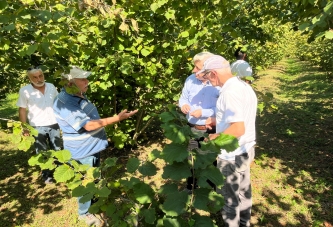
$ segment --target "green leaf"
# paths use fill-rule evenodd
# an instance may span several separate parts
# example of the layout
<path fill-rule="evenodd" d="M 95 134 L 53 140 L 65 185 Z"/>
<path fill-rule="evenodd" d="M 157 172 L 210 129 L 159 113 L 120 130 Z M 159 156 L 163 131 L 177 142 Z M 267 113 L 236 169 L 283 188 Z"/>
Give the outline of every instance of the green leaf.
<path fill-rule="evenodd" d="M 21 142 L 22 141 L 22 137 L 21 134 L 13 134 L 10 136 L 11 142 L 14 142 L 12 143 L 17 144 Z"/>
<path fill-rule="evenodd" d="M 184 179 L 190 176 L 191 176 L 190 167 L 188 164 L 174 162 L 172 165 L 168 165 L 163 168 L 164 170 L 162 176 L 163 179 L 167 179 L 170 178 L 173 180 L 179 180 Z"/>
<path fill-rule="evenodd" d="M 86 43 L 87 37 L 88 36 L 82 34 L 78 36 L 77 40 L 81 43 Z"/>
<path fill-rule="evenodd" d="M 207 180 L 209 180 L 215 184 L 217 188 L 221 188 L 222 187 L 224 182 L 224 178 L 222 174 L 219 169 L 212 165 L 210 165 L 205 169 L 201 169 L 199 173 L 198 185 L 201 187 L 210 188 L 210 187 L 207 182 Z"/>
<path fill-rule="evenodd" d="M 239 147 L 238 140 L 236 137 L 229 135 L 221 133 L 214 141 L 216 145 L 223 149 L 224 149 L 229 152 L 233 151 Z"/>
<path fill-rule="evenodd" d="M 111 190 L 104 186 L 103 188 L 102 186 L 102 188 L 98 190 L 96 194 L 100 197 L 108 197 L 110 195 L 111 191 Z"/>
<path fill-rule="evenodd" d="M 195 153 L 194 158 L 194 168 L 196 169 L 200 168 L 204 169 L 209 165 L 210 165 L 215 161 L 218 154 L 220 154 L 220 150 L 214 151 L 216 152 L 212 151 L 208 150 L 208 151 L 197 150 Z"/>
<path fill-rule="evenodd" d="M 216 139 L 214 139 L 215 144 L 219 147 L 219 148 L 224 149 L 229 152 L 236 150 L 239 147 L 238 140 L 237 138 L 231 135 L 229 135 L 221 133 Z"/>
<path fill-rule="evenodd" d="M 63 11 L 67 8 L 62 4 L 56 4 L 55 7 L 57 9 L 60 11 Z"/>
<path fill-rule="evenodd" d="M 150 8 L 155 14 L 156 11 L 159 7 L 160 6 L 156 3 L 152 3 L 154 4 L 151 4 Z"/>
<path fill-rule="evenodd" d="M 176 124 L 169 123 L 167 124 L 163 124 L 160 126 L 164 129 L 165 133 L 165 136 L 169 139 L 175 143 L 183 144 L 187 144 L 187 141 L 189 141 L 191 133 L 192 133 L 190 128 L 188 125 L 182 126 L 180 126 Z"/>
<path fill-rule="evenodd" d="M 151 162 L 147 162 L 145 163 L 141 166 L 139 167 L 139 171 L 142 175 L 147 176 L 152 176 L 156 175 L 157 171 L 157 170 L 156 166 L 152 163 Z"/>
<path fill-rule="evenodd" d="M 21 16 L 22 19 L 26 19 L 30 20 L 31 18 L 31 16 L 32 15 L 29 14 Z"/>
<path fill-rule="evenodd" d="M 325 37 L 328 39 L 333 39 L 333 31 L 331 30 L 325 32 Z"/>
<path fill-rule="evenodd" d="M 145 218 L 145 222 L 149 224 L 154 224 L 154 223 L 156 219 L 156 212 L 154 208 L 149 208 L 151 209 L 146 209 L 140 210 L 140 214 Z"/>
<path fill-rule="evenodd" d="M 299 30 L 302 31 L 306 30 L 310 25 L 310 23 L 306 22 L 304 24 L 303 22 L 300 26 L 299 24 Z"/>
<path fill-rule="evenodd" d="M 58 167 L 57 167 L 54 173 L 54 177 L 57 182 L 65 182 L 69 180 L 74 177 L 74 172 L 68 165 L 64 164 Z"/>
<path fill-rule="evenodd" d="M 122 179 L 119 181 L 120 183 L 129 189 L 132 189 L 136 184 L 140 183 L 140 180 L 137 178 L 133 177 L 132 176 L 130 180 L 126 180 Z"/>
<path fill-rule="evenodd" d="M 171 45 L 169 44 L 171 43 L 165 42 L 167 43 L 163 43 L 162 47 L 165 48 L 166 48 Z"/>
<path fill-rule="evenodd" d="M 180 37 L 181 37 L 185 38 L 189 36 L 189 32 L 187 31 L 183 31 L 185 32 L 180 33 Z"/>
<path fill-rule="evenodd" d="M 92 200 L 94 196 L 94 193 L 92 192 L 88 192 L 88 193 L 81 197 L 79 201 L 81 203 L 85 203 Z"/>
<path fill-rule="evenodd" d="M 138 168 L 140 164 L 140 163 L 139 159 L 135 158 L 130 158 L 127 163 L 126 167 L 128 172 L 130 173 L 134 173 Z"/>
<path fill-rule="evenodd" d="M 107 167 L 111 167 L 115 166 L 118 159 L 119 158 L 114 157 L 112 158 L 108 157 L 104 162 L 105 166 Z"/>
<path fill-rule="evenodd" d="M 180 192 L 171 194 L 170 193 L 167 197 L 165 201 L 161 207 L 162 211 L 167 215 L 172 217 L 177 216 L 185 212 L 186 210 L 187 204 L 189 201 L 189 197 L 187 193 L 183 191 L 184 192 Z"/>
<path fill-rule="evenodd" d="M 1 0 L 0 3 L 0 10 L 1 10 L 5 9 L 8 5 L 6 0 Z"/>
<path fill-rule="evenodd" d="M 85 195 L 86 194 L 90 193 L 94 193 L 98 190 L 97 189 L 94 182 L 90 183 L 89 183 L 85 186 L 81 185 L 76 188 L 72 191 L 72 196 L 75 197 L 80 197 Z"/>
<path fill-rule="evenodd" d="M 42 158 L 42 154 L 40 153 L 38 154 L 33 156 L 28 160 L 28 164 L 31 166 L 35 166 L 39 164 L 40 157 L 41 158 Z"/>
<path fill-rule="evenodd" d="M 30 147 L 32 145 L 31 141 L 28 140 L 23 137 L 22 136 L 22 141 L 19 143 L 17 148 L 20 150 L 25 151 L 27 151 Z"/>
<path fill-rule="evenodd" d="M 66 163 L 66 162 L 70 161 L 71 157 L 71 155 L 70 151 L 66 150 L 61 150 L 56 152 L 55 151 L 54 155 L 58 160 L 58 161 L 62 163 Z"/>
<path fill-rule="evenodd" d="M 80 164 L 75 160 L 71 160 L 70 164 L 71 164 L 74 169 L 74 170 L 78 172 L 79 170 L 79 168 Z"/>
<path fill-rule="evenodd" d="M 100 206 L 95 204 L 96 203 L 93 204 L 89 207 L 88 212 L 91 214 L 95 214 L 99 212 L 100 208 Z"/>
<path fill-rule="evenodd" d="M 194 199 L 193 206 L 197 208 L 198 209 L 214 213 L 222 209 L 224 202 L 223 196 L 217 193 L 211 189 L 201 188 L 199 188 L 194 190 Z"/>
<path fill-rule="evenodd" d="M 168 217 L 164 217 L 163 220 L 163 227 L 180 227 L 184 226 L 185 223 L 182 223 L 180 218 L 179 217 L 173 218 Z"/>
<path fill-rule="evenodd" d="M 155 149 L 148 154 L 149 161 L 153 161 L 157 159 L 157 158 L 161 158 L 161 151 L 160 151 L 156 149 Z"/>
<path fill-rule="evenodd" d="M 212 217 L 207 216 L 204 216 L 194 215 L 193 219 L 195 220 L 195 224 L 194 227 L 201 227 L 205 226 L 206 227 L 216 227 L 216 224 L 215 226 L 211 218 Z"/>
<path fill-rule="evenodd" d="M 78 173 L 75 177 L 75 179 L 68 183 L 67 186 L 70 190 L 73 190 L 82 184 L 82 180 L 79 178 L 81 178 Z"/>
<path fill-rule="evenodd" d="M 10 24 L 8 25 L 3 27 L 4 30 L 8 31 L 15 30 L 15 24 Z"/>
<path fill-rule="evenodd" d="M 175 18 L 175 10 L 171 10 L 169 9 L 164 15 L 168 20 L 172 19 L 173 21 Z"/>
<path fill-rule="evenodd" d="M 330 2 L 325 6 L 323 10 L 325 13 L 332 12 L 333 5 L 333 1 Z"/>
<path fill-rule="evenodd" d="M 159 115 L 162 121 L 163 122 L 165 123 L 173 120 L 177 118 L 171 113 L 169 112 L 164 112 L 160 114 Z"/>
<path fill-rule="evenodd" d="M 165 146 L 161 154 L 160 153 L 160 157 L 166 161 L 166 162 L 171 164 L 176 161 L 177 162 L 181 162 L 189 157 L 189 153 L 187 150 L 187 144 L 180 144 L 172 143 L 165 145 Z"/>
<path fill-rule="evenodd" d="M 107 216 L 111 217 L 116 210 L 117 209 L 115 205 L 112 203 L 110 204 L 108 204 L 106 208 L 106 212 Z"/>
<path fill-rule="evenodd" d="M 140 51 L 141 53 L 144 57 L 148 56 L 151 52 L 150 50 L 144 48 Z"/>
<path fill-rule="evenodd" d="M 162 195 L 166 195 L 176 193 L 178 193 L 178 185 L 174 184 L 167 183 L 167 184 L 162 185 L 158 192 L 158 193 Z"/>
<path fill-rule="evenodd" d="M 139 203 L 143 204 L 147 203 L 151 203 L 153 201 L 154 197 L 154 192 L 152 188 L 148 185 L 142 182 L 141 182 L 133 186 L 134 195 L 137 201 L 139 201 Z"/>
<path fill-rule="evenodd" d="M 25 52 L 27 54 L 25 55 L 30 55 L 34 53 L 38 48 L 38 44 L 32 44 L 34 45 L 30 45 Z"/>

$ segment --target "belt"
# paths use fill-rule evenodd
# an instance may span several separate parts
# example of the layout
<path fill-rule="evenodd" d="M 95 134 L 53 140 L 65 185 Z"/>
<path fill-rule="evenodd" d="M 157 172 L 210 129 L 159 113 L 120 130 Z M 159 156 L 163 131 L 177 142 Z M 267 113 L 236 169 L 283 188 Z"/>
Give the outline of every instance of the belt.
<path fill-rule="evenodd" d="M 187 124 L 191 127 L 193 127 L 198 130 L 207 130 L 206 126 L 204 125 L 197 125 L 189 123 Z"/>
<path fill-rule="evenodd" d="M 194 128 L 198 130 L 207 130 L 206 126 L 204 125 L 195 125 Z"/>

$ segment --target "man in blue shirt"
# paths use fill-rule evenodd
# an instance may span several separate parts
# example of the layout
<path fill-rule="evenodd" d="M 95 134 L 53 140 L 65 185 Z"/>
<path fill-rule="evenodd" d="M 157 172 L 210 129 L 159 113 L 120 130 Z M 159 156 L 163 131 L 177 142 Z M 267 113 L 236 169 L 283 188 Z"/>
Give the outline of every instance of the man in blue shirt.
<path fill-rule="evenodd" d="M 184 114 L 185 114 L 192 131 L 195 132 L 211 133 L 215 133 L 215 128 L 211 129 L 207 129 L 205 125 L 207 118 L 215 116 L 216 102 L 219 96 L 220 87 L 213 87 L 208 80 L 203 78 L 203 74 L 196 75 L 197 72 L 201 70 L 206 59 L 214 55 L 209 52 L 202 52 L 195 55 L 193 59 L 194 67 L 192 71 L 194 73 L 188 77 L 185 82 L 179 101 L 179 106 Z M 199 140 L 200 142 L 203 138 L 195 140 L 191 139 L 189 145 L 189 150 L 195 149 L 200 147 Z M 193 190 L 193 181 L 196 188 L 196 183 L 192 176 L 187 179 L 187 188 L 189 192 Z M 212 186 L 215 187 L 211 182 L 207 182 Z"/>
<path fill-rule="evenodd" d="M 85 95 L 85 93 L 88 89 L 88 84 L 89 82 L 87 78 L 92 72 L 85 71 L 77 67 L 73 67 L 68 74 L 62 75 L 67 82 L 67 83 L 55 100 L 53 107 L 56 119 L 63 133 L 63 137 L 64 149 L 71 151 L 72 158 L 82 164 L 87 164 L 94 167 L 99 166 L 100 158 L 100 152 L 104 150 L 108 145 L 106 134 L 104 128 L 104 126 L 116 123 L 120 121 L 128 118 L 135 114 L 137 110 L 128 112 L 124 110 L 115 116 L 101 119 L 95 106 L 89 101 Z M 101 224 L 100 220 L 93 215 L 88 213 L 88 210 L 91 204 L 91 201 L 84 203 L 79 202 L 80 198 L 78 198 L 78 211 L 80 220 L 85 220 L 88 226 L 93 225 L 99 226 Z M 72 91 L 69 93 L 66 91 Z"/>

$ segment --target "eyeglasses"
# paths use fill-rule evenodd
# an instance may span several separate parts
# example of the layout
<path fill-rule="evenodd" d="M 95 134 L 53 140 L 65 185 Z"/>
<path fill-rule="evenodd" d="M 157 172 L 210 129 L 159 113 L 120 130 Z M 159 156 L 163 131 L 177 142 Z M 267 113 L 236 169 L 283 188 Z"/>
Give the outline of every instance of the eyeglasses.
<path fill-rule="evenodd" d="M 210 71 L 206 72 L 202 77 L 204 79 L 208 79 L 208 74 L 210 74 L 212 72 Z"/>

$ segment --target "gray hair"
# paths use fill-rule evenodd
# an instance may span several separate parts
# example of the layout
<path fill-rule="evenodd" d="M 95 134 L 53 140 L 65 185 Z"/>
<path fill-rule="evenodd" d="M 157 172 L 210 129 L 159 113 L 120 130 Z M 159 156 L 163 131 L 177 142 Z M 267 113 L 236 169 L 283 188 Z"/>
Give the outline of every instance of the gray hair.
<path fill-rule="evenodd" d="M 204 61 L 208 58 L 214 55 L 213 53 L 207 52 L 203 52 L 196 54 L 193 58 L 193 64 L 194 64 L 198 61 Z"/>
<path fill-rule="evenodd" d="M 30 79 L 30 75 L 35 73 L 38 72 L 40 72 L 44 77 L 43 71 L 39 68 L 32 68 L 31 70 L 27 70 L 27 74 Z"/>

